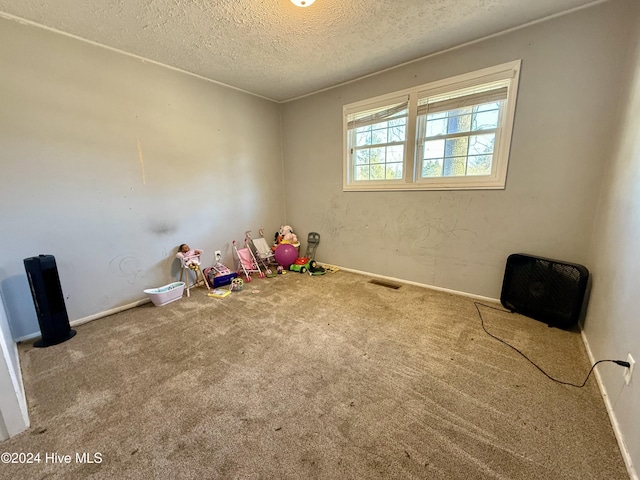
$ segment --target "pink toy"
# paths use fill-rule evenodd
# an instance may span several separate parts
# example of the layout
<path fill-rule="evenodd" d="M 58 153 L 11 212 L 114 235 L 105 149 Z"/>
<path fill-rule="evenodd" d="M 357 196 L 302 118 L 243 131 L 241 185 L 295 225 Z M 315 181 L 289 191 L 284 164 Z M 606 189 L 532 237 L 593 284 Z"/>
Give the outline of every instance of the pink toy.
<path fill-rule="evenodd" d="M 277 246 L 274 253 L 275 259 L 279 265 L 286 269 L 295 262 L 298 256 L 298 250 L 294 246 L 290 244 L 282 243 Z"/>
<path fill-rule="evenodd" d="M 250 273 L 257 272 L 260 278 L 264 278 L 265 274 L 261 270 L 255 257 L 248 245 L 249 238 L 245 237 L 244 247 L 239 249 L 236 246 L 236 240 L 232 241 L 233 248 L 239 261 L 238 272 L 243 271 L 247 282 L 251 281 Z"/>
<path fill-rule="evenodd" d="M 176 253 L 176 257 L 179 258 L 183 267 L 187 267 L 196 270 L 199 268 L 200 262 L 200 256 L 202 255 L 203 251 L 199 249 L 191 249 L 188 244 L 181 244 L 178 249 L 178 252 Z"/>

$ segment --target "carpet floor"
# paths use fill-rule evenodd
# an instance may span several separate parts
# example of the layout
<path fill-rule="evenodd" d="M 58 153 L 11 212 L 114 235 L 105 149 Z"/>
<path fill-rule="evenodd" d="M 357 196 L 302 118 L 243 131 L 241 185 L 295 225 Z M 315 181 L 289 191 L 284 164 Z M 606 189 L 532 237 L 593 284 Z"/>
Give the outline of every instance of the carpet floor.
<path fill-rule="evenodd" d="M 167 479 L 535 479 L 629 479 L 594 376 L 580 389 L 551 381 L 516 352 L 484 333 L 473 299 L 409 285 L 394 290 L 370 283 L 368 277 L 344 271 L 314 277 L 290 272 L 272 279 L 257 279 L 223 299 L 207 297 L 205 288 L 192 289 L 192 296 L 159 308 L 149 304 L 79 326 L 73 340 L 40 350 L 27 343 L 18 346 L 31 418 L 31 429 L 2 443 L 0 451 L 39 454 L 40 463 L 0 465 L 0 478 L 15 479 Z M 481 307 L 486 329 L 517 347 L 551 375 L 568 382 L 581 383 L 591 367 L 579 332 L 555 329 L 525 317 Z M 621 367 L 604 363 L 599 369 Z"/>

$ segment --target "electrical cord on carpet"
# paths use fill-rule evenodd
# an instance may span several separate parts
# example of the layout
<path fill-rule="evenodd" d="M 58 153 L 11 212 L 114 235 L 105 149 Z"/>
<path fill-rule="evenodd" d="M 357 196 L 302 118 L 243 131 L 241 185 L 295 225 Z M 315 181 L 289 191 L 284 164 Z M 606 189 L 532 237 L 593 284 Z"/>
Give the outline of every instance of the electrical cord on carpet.
<path fill-rule="evenodd" d="M 484 325 L 484 320 L 479 306 L 481 306 L 506 313 L 513 313 L 511 311 L 478 302 L 474 302 L 474 305 L 478 313 L 481 323 L 482 329 L 490 336 L 514 350 L 523 357 L 530 363 L 547 377 L 553 381 L 561 384 L 579 388 L 581 388 L 585 386 L 596 366 L 601 363 L 607 362 L 611 362 L 629 369 L 630 365 L 629 362 L 618 360 L 613 360 L 605 359 L 596 361 L 592 366 L 587 375 L 584 381 L 581 385 L 576 384 L 559 380 L 551 376 L 547 373 L 519 349 L 510 344 L 504 340 L 489 332 Z"/>

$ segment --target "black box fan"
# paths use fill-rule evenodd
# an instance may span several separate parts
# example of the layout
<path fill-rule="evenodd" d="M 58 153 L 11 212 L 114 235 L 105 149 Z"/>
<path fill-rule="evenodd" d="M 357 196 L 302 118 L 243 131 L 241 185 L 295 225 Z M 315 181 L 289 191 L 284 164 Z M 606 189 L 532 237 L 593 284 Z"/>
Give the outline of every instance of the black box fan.
<path fill-rule="evenodd" d="M 513 254 L 508 257 L 500 299 L 501 303 L 505 308 L 543 322 L 555 327 L 566 329 L 573 327 L 579 320 L 586 294 L 589 272 L 585 266 L 545 258 L 522 254 Z"/>

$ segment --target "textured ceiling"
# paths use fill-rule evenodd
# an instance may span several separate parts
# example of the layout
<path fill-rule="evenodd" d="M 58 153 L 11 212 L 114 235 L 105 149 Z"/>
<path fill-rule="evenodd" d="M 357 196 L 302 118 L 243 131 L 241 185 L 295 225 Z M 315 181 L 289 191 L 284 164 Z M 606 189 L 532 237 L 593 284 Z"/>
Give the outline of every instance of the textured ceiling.
<path fill-rule="evenodd" d="M 307 8 L 298 8 L 286 0 L 0 0 L 0 15 L 9 18 L 17 17 L 167 65 L 277 101 L 285 101 L 342 83 L 492 34 L 552 15 L 595 2 L 591 0 L 318 0 Z"/>

